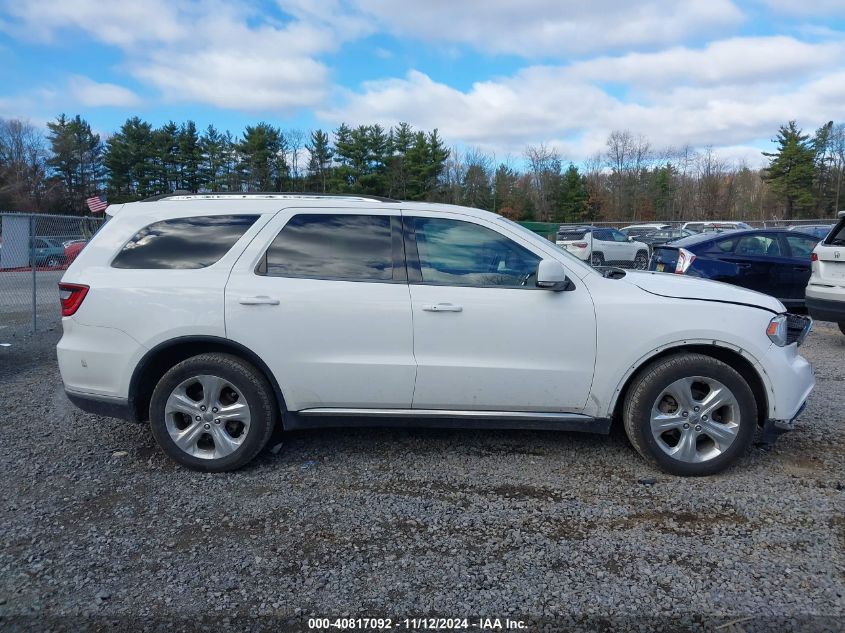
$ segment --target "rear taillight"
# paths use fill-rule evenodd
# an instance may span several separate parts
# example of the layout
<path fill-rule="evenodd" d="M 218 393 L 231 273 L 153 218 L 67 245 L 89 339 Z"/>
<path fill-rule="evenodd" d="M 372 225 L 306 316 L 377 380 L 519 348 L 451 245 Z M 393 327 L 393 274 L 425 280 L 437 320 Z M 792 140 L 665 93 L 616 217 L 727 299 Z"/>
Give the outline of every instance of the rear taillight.
<path fill-rule="evenodd" d="M 678 257 L 675 270 L 675 274 L 685 274 L 695 260 L 696 259 L 696 255 L 689 251 L 683 248 L 678 248 Z"/>
<path fill-rule="evenodd" d="M 62 316 L 71 316 L 77 311 L 85 297 L 89 289 L 87 285 L 59 283 L 59 295 L 60 299 Z"/>
<path fill-rule="evenodd" d="M 577 242 L 572 245 L 578 248 L 586 248 L 588 247 L 588 243 L 586 242 Z"/>
<path fill-rule="evenodd" d="M 816 252 L 812 252 L 810 256 L 811 263 L 812 262 L 818 261 L 818 256 Z"/>

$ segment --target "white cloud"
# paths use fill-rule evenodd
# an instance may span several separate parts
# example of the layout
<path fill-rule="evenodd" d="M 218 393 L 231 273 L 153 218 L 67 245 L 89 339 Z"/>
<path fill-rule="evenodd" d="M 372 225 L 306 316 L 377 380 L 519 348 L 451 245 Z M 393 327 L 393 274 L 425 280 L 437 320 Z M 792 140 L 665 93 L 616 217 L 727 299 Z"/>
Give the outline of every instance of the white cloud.
<path fill-rule="evenodd" d="M 68 81 L 69 96 L 75 103 L 85 106 L 93 107 L 110 106 L 135 106 L 141 101 L 136 94 L 127 88 L 111 83 L 99 83 L 87 77 L 80 75 L 72 75 Z"/>
<path fill-rule="evenodd" d="M 4 30 L 18 36 L 22 35 L 45 41 L 52 41 L 65 29 L 80 29 L 90 33 L 98 40 L 112 45 L 126 46 L 144 42 L 169 42 L 186 35 L 185 24 L 178 17 L 181 9 L 187 8 L 188 3 L 181 0 L 144 0 L 140 2 L 114 2 L 98 0 L 40 0 L 36 2 L 26 2 L 18 0 L 4 0 L 3 5 L 4 13 L 13 19 L 13 23 L 7 22 Z"/>
<path fill-rule="evenodd" d="M 808 43 L 786 36 L 740 37 L 712 42 L 700 49 L 677 47 L 651 53 L 632 53 L 617 57 L 600 57 L 577 63 L 569 67 L 567 73 L 589 81 L 613 81 L 645 87 L 685 84 L 714 85 L 739 82 L 743 84 L 782 81 L 815 72 L 819 68 L 828 68 L 839 63 L 845 53 L 845 42 Z"/>
<path fill-rule="evenodd" d="M 827 44 L 809 45 L 783 38 L 749 38 L 715 43 L 701 50 L 677 49 L 667 52 L 597 59 L 564 66 L 538 66 L 526 68 L 511 76 L 475 83 L 465 92 L 435 81 L 422 72 L 412 71 L 405 77 L 363 83 L 360 92 L 345 92 L 343 105 L 322 110 L 319 115 L 330 123 L 378 121 L 388 126 L 404 120 L 423 128 L 438 127 L 450 141 L 479 146 L 496 154 L 519 153 L 526 144 L 554 140 L 567 158 L 580 160 L 601 149 L 610 130 L 627 129 L 646 135 L 655 146 L 682 145 L 744 146 L 774 134 L 780 124 L 795 118 L 808 129 L 828 121 L 845 119 L 845 70 L 838 60 L 842 50 Z M 597 82 L 621 82 L 624 98 Z M 631 86 L 642 86 L 635 95 Z"/>
<path fill-rule="evenodd" d="M 291 9 L 292 19 L 275 19 L 261 12 L 255 5 L 244 1 L 224 2 L 220 0 L 145 0 L 141 2 L 103 2 L 95 0 L 50 0 L 28 3 L 7 0 L 6 10 L 12 21 L 7 20 L 2 28 L 19 36 L 54 42 L 65 30 L 82 30 L 94 40 L 118 47 L 125 55 L 118 63 L 134 77 L 158 89 L 165 100 L 207 103 L 221 107 L 251 111 L 283 111 L 319 104 L 327 94 L 330 78 L 329 68 L 318 57 L 337 48 L 345 39 L 362 33 L 362 25 L 351 21 L 344 31 L 337 25 L 303 9 Z"/>
<path fill-rule="evenodd" d="M 527 57 L 536 56 L 551 57 L 640 46 L 663 45 L 680 42 L 690 37 L 720 32 L 741 22 L 744 16 L 732 0 L 591 0 L 520 0 L 421 0 L 402 2 L 391 0 L 354 0 L 356 8 L 396 35 L 428 41 L 465 44 L 486 52 L 511 54 Z"/>

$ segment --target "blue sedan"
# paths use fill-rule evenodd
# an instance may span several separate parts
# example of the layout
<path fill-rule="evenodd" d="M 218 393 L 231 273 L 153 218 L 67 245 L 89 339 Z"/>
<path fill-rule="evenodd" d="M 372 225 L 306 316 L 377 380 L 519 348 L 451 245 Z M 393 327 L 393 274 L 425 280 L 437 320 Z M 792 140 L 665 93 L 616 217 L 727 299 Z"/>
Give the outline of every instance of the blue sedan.
<path fill-rule="evenodd" d="M 804 306 L 804 293 L 811 271 L 810 255 L 820 238 L 810 234 L 780 229 L 753 229 L 714 234 L 710 233 L 698 234 L 656 247 L 650 260 L 649 269 L 653 271 L 690 275 L 729 283 L 774 296 L 787 306 L 800 307 Z"/>

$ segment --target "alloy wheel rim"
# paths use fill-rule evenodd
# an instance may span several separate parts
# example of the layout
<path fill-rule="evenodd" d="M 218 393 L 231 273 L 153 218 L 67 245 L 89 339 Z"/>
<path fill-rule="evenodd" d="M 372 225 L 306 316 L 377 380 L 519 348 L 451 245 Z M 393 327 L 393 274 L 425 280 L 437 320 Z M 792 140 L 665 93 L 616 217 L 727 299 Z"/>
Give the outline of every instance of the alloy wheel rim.
<path fill-rule="evenodd" d="M 699 463 L 712 460 L 724 453 L 735 441 L 739 432 L 741 421 L 739 404 L 734 394 L 723 383 L 708 377 L 694 376 L 676 380 L 661 391 L 651 408 L 650 427 L 652 435 L 661 451 L 674 459 L 687 463 Z"/>
<path fill-rule="evenodd" d="M 179 449 L 191 456 L 203 459 L 219 459 L 232 454 L 244 443 L 250 429 L 251 413 L 246 398 L 240 390 L 230 382 L 218 376 L 205 374 L 192 377 L 182 382 L 173 389 L 165 404 L 165 424 L 170 437 Z"/>

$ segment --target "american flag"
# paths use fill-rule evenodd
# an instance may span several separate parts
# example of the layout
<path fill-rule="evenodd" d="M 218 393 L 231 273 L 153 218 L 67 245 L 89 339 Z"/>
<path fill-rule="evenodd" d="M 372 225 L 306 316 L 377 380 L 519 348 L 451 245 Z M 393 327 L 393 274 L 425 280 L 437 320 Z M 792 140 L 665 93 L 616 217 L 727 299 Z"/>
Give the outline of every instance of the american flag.
<path fill-rule="evenodd" d="M 108 204 L 105 198 L 101 196 L 93 196 L 86 199 L 86 203 L 88 207 L 92 213 L 103 213 L 108 206 Z"/>

